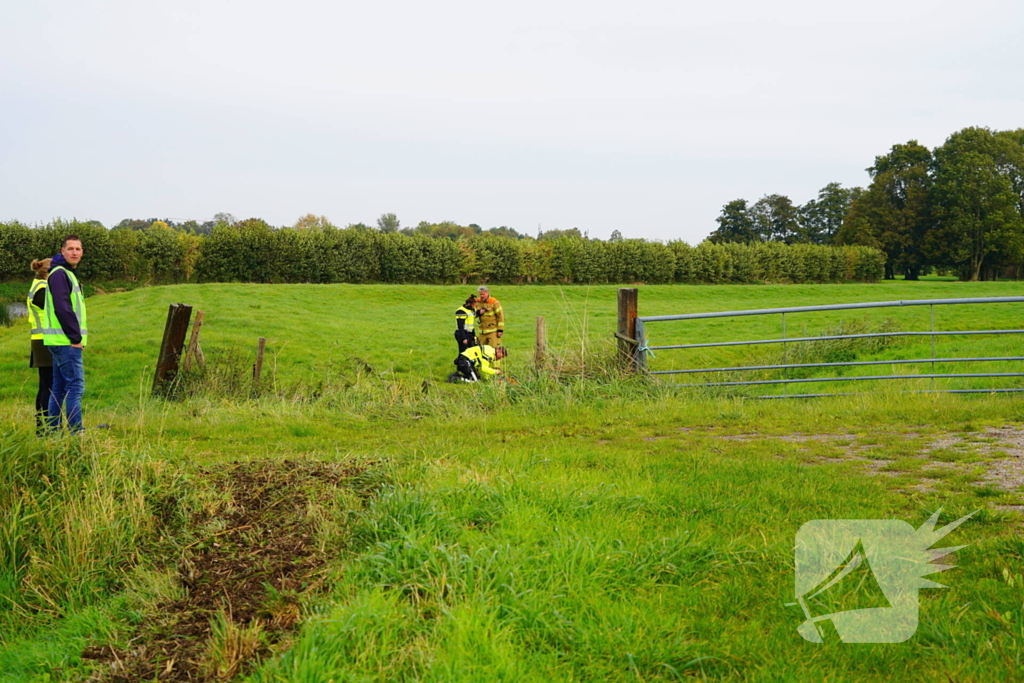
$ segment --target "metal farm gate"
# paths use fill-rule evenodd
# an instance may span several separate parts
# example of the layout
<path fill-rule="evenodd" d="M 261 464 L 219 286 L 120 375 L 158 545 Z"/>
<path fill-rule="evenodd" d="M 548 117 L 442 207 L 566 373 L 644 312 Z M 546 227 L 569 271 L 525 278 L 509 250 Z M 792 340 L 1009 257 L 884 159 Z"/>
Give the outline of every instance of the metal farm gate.
<path fill-rule="evenodd" d="M 946 337 L 968 337 L 978 335 L 1024 335 L 1024 329 L 935 329 L 935 307 L 993 304 L 1024 303 L 1024 297 L 1001 297 L 896 301 L 809 306 L 654 316 L 636 316 L 634 328 L 628 308 L 636 309 L 636 290 L 620 290 L 619 339 L 633 355 L 635 366 L 654 375 L 675 375 L 688 381 L 675 385 L 685 387 L 748 387 L 767 386 L 782 387 L 783 394 L 760 395 L 756 398 L 789 398 L 831 396 L 849 392 L 817 393 L 788 393 L 788 386 L 813 387 L 820 383 L 892 380 L 930 380 L 930 385 L 920 390 L 948 393 L 999 393 L 1024 391 L 1019 381 L 1011 382 L 1012 386 L 977 388 L 936 388 L 935 380 L 962 380 L 972 378 L 1024 378 L 1024 372 L 1011 371 L 1022 366 L 1007 366 L 1024 360 L 1021 355 L 975 355 L 937 354 L 936 340 Z M 912 331 L 899 330 L 811 336 L 787 336 L 786 314 L 925 306 L 929 308 L 929 329 Z M 656 345 L 648 345 L 651 326 L 740 316 L 779 316 L 781 336 L 773 338 Z M 786 350 L 794 345 L 841 340 L 862 340 L 898 337 L 927 337 L 930 341 L 930 352 L 923 357 L 906 357 L 878 360 L 839 360 L 832 362 L 786 362 Z M 773 345 L 783 345 L 782 362 L 754 364 L 732 363 L 715 367 L 687 367 L 671 369 L 657 369 L 656 352 Z M 943 365 L 977 363 L 1000 364 L 1001 372 L 943 372 Z M 919 374 L 893 374 L 896 366 L 928 365 L 927 372 Z M 773 373 L 782 377 L 750 378 L 750 373 Z M 839 368 L 867 370 L 868 374 L 847 374 Z M 871 368 L 889 366 L 888 374 L 872 372 Z M 792 374 L 813 374 L 819 372 L 824 375 L 791 377 Z M 623 293 L 628 296 L 623 304 Z"/>

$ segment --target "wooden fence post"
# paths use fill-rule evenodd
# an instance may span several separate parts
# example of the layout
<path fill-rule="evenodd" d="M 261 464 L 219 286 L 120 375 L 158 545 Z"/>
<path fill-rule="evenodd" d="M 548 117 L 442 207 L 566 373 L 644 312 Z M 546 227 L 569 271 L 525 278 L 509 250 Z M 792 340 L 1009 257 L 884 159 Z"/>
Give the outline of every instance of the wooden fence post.
<path fill-rule="evenodd" d="M 638 345 L 636 337 L 636 323 L 638 300 L 638 288 L 618 288 L 618 328 L 615 336 L 618 340 L 618 352 L 619 360 L 628 371 L 635 371 L 637 364 L 637 353 Z"/>
<path fill-rule="evenodd" d="M 192 306 L 178 303 L 170 305 L 152 388 L 153 393 L 159 393 L 164 384 L 171 381 L 176 377 L 192 310 Z"/>
<path fill-rule="evenodd" d="M 192 326 L 192 331 L 185 355 L 185 360 L 182 368 L 186 372 L 190 370 L 192 366 L 197 364 L 200 367 L 205 367 L 205 358 L 200 343 L 200 334 L 204 319 L 205 313 L 197 310 L 195 319 Z"/>
<path fill-rule="evenodd" d="M 540 371 L 543 367 L 545 363 L 546 353 L 546 339 L 545 320 L 543 316 L 538 316 L 536 322 L 536 340 L 534 362 L 536 370 Z"/>
<path fill-rule="evenodd" d="M 260 336 L 258 343 L 256 362 L 254 368 L 254 389 L 258 391 L 260 387 L 260 381 L 262 372 L 266 342 L 266 338 Z"/>

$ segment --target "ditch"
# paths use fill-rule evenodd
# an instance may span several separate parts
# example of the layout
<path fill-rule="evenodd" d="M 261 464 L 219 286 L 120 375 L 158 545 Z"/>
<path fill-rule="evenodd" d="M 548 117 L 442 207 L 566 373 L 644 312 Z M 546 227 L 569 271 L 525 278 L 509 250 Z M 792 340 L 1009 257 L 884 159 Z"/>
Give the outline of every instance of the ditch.
<path fill-rule="evenodd" d="M 141 681 L 230 681 L 282 647 L 301 621 L 301 600 L 320 590 L 328 556 L 317 536 L 315 511 L 327 508 L 343 487 L 366 496 L 370 494 L 364 485 L 368 465 L 285 459 L 241 462 L 199 469 L 198 476 L 207 480 L 226 502 L 217 510 L 200 513 L 192 526 L 201 530 L 200 539 L 185 546 L 177 563 L 177 577 L 182 589 L 177 599 L 158 607 L 138 633 L 125 644 L 91 646 L 81 656 L 96 663 L 91 681 L 122 683 Z"/>

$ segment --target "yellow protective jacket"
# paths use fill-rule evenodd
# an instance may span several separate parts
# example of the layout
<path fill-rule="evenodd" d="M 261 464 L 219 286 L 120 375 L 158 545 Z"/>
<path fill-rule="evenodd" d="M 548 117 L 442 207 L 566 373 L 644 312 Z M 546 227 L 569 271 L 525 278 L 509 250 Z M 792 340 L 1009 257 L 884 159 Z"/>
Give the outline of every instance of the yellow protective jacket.
<path fill-rule="evenodd" d="M 504 327 L 504 317 L 502 307 L 499 301 L 491 295 L 486 301 L 478 301 L 475 307 L 479 328 L 479 334 L 486 334 L 497 331 L 503 331 Z"/>
<path fill-rule="evenodd" d="M 500 370 L 493 367 L 496 357 L 496 352 L 494 348 L 489 345 L 476 345 L 469 348 L 462 352 L 461 356 L 469 359 L 475 369 L 481 373 L 487 375 L 491 375 L 500 374 Z"/>

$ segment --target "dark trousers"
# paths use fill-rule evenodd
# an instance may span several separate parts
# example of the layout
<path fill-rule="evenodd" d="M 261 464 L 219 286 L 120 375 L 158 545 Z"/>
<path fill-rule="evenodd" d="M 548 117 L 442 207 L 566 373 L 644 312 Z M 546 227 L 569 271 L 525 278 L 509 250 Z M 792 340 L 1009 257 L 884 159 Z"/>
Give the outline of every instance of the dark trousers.
<path fill-rule="evenodd" d="M 458 347 L 458 351 L 460 354 L 468 348 L 476 344 L 475 335 L 471 332 L 464 330 L 457 330 L 455 332 L 455 339 Z"/>
<path fill-rule="evenodd" d="M 455 360 L 455 364 L 460 375 L 464 378 L 471 381 L 475 381 L 479 379 L 475 370 L 474 365 L 469 359 L 461 355 Z"/>
<path fill-rule="evenodd" d="M 35 407 L 36 425 L 37 433 L 41 433 L 45 430 L 46 418 L 52 385 L 53 375 L 53 367 L 38 367 L 39 381 L 35 402 Z"/>

